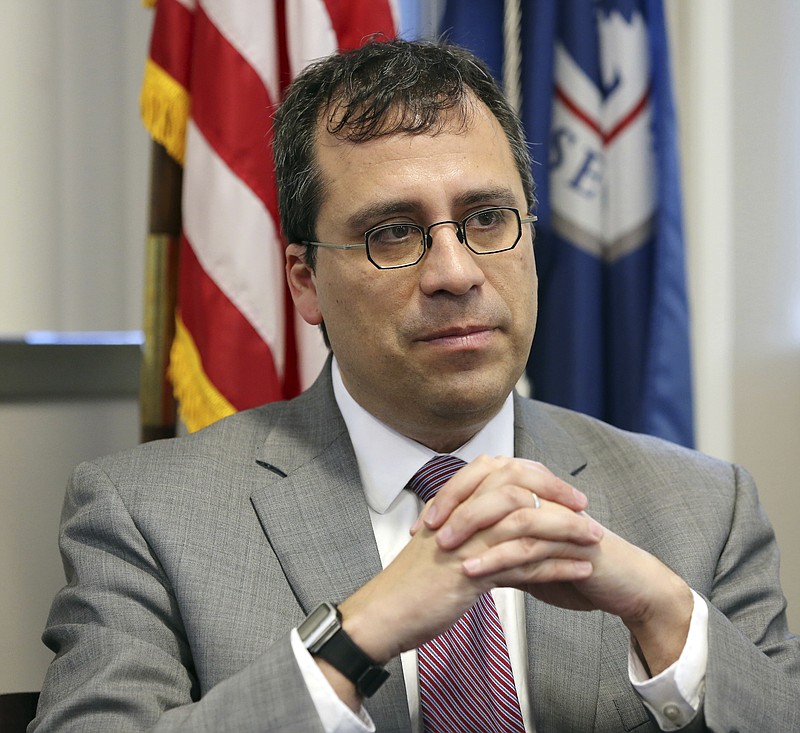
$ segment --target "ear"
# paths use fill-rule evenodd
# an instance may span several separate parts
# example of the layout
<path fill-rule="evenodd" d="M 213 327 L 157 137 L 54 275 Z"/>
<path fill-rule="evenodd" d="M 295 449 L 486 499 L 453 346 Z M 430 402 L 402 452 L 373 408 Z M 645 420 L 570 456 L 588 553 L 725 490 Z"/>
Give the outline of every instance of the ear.
<path fill-rule="evenodd" d="M 298 244 L 289 244 L 285 250 L 286 268 L 286 276 L 290 292 L 296 308 L 304 320 L 311 325 L 320 325 L 323 320 L 319 306 L 315 275 L 306 261 L 306 246 Z"/>

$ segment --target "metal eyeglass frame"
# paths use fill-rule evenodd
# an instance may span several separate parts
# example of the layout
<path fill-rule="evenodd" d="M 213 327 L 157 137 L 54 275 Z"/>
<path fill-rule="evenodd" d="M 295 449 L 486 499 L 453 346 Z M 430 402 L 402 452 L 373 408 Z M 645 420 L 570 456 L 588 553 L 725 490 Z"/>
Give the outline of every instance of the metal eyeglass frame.
<path fill-rule="evenodd" d="M 496 254 L 514 249 L 522 237 L 522 224 L 532 224 L 538 221 L 538 217 L 532 214 L 522 217 L 519 210 L 513 207 L 488 207 L 470 214 L 460 221 L 448 220 L 433 223 L 426 228 L 411 222 L 399 222 L 404 226 L 409 226 L 419 231 L 423 244 L 419 257 L 415 261 L 399 265 L 384 266 L 377 263 L 371 256 L 368 243 L 370 237 L 374 232 L 384 230 L 398 225 L 398 223 L 378 225 L 367 230 L 364 234 L 364 243 L 352 244 L 341 244 L 302 240 L 299 244 L 339 250 L 366 249 L 368 259 L 376 268 L 381 270 L 396 269 L 414 266 L 420 262 L 432 244 L 431 230 L 435 227 L 445 224 L 453 224 L 456 228 L 456 235 L 460 242 L 476 255 Z M 496 250 L 482 251 L 477 251 L 470 246 L 466 236 L 466 223 L 472 218 L 495 210 L 512 211 L 516 216 L 518 223 L 518 234 L 513 244 Z"/>

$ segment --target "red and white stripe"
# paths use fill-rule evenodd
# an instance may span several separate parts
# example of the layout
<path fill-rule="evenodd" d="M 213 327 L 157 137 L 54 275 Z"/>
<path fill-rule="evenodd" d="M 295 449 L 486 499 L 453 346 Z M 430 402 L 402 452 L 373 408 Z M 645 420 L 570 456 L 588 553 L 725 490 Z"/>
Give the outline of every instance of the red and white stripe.
<path fill-rule="evenodd" d="M 185 342 L 195 348 L 207 386 L 234 410 L 292 396 L 314 380 L 327 354 L 318 330 L 297 319 L 285 283 L 283 250 L 271 153 L 271 112 L 280 101 L 283 89 L 309 61 L 340 49 L 355 47 L 376 32 L 392 38 L 396 27 L 394 0 L 159 0 L 150 57 L 189 92 L 191 114 L 186 126 L 183 190 L 183 225 L 178 302 L 179 328 Z"/>

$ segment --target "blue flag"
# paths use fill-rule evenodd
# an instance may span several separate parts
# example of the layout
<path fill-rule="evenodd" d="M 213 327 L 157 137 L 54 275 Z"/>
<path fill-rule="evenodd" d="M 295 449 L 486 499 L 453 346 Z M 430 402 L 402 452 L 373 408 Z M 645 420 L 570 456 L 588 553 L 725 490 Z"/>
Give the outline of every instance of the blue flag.
<path fill-rule="evenodd" d="M 522 116 L 533 157 L 539 220 L 535 247 L 539 281 L 539 318 L 528 370 L 534 397 L 584 412 L 626 429 L 656 435 L 688 446 L 694 444 L 688 313 L 686 293 L 676 128 L 669 72 L 666 33 L 661 0 L 522 0 L 520 25 Z M 481 54 L 499 78 L 503 62 L 502 25 L 488 24 L 493 11 L 502 17 L 503 0 L 449 0 L 441 29 L 450 39 Z"/>

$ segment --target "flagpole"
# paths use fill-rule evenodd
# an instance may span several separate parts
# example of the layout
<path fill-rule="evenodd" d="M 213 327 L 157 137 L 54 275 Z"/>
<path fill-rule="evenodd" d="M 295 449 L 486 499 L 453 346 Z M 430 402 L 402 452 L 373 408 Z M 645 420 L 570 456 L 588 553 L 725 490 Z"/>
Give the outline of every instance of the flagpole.
<path fill-rule="evenodd" d="M 148 237 L 146 251 L 144 311 L 144 342 L 140 375 L 140 441 L 145 442 L 174 436 L 176 429 L 176 406 L 170 381 L 167 374 L 170 350 L 174 334 L 174 322 L 177 297 L 177 284 L 179 241 L 181 225 L 181 202 L 182 168 L 159 143 L 152 143 Z"/>
<path fill-rule="evenodd" d="M 505 0 L 504 5 L 503 40 L 503 85 L 506 98 L 513 109 L 519 114 L 521 110 L 521 42 L 520 37 L 521 15 L 520 0 Z"/>

